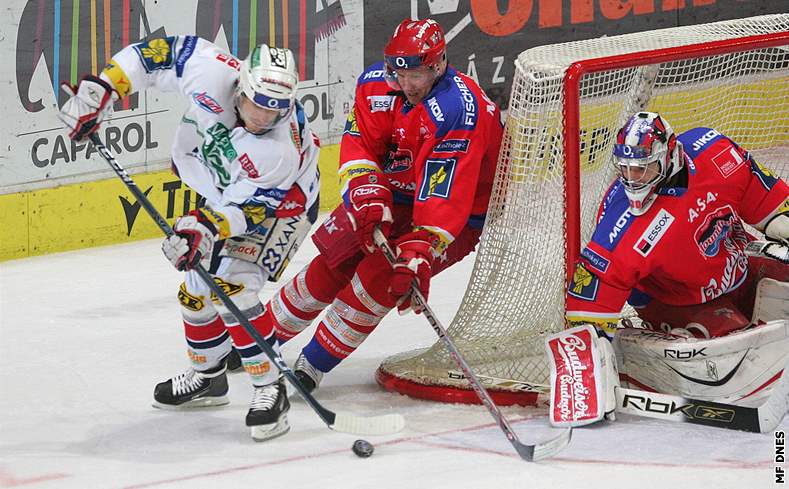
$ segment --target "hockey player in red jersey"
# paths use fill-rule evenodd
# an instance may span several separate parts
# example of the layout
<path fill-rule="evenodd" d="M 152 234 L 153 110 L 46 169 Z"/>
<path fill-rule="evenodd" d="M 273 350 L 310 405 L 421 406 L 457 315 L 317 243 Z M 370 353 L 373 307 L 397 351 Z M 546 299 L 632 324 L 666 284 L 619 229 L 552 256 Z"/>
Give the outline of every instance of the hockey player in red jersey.
<path fill-rule="evenodd" d="M 714 129 L 698 127 L 676 136 L 670 125 L 657 114 L 642 112 L 633 116 L 619 132 L 613 153 L 621 175 L 604 196 L 599 210 L 597 226 L 590 241 L 583 251 L 567 293 L 567 316 L 570 323 L 593 323 L 611 334 L 626 301 L 635 307 L 641 319 L 653 328 L 707 338 L 725 335 L 750 325 L 756 283 L 765 277 L 789 281 L 785 247 L 789 242 L 789 187 L 734 142 Z M 773 249 L 783 261 L 747 258 L 744 246 L 754 238 L 744 229 L 743 221 L 765 233 L 767 238 L 784 244 Z"/>
<path fill-rule="evenodd" d="M 697 127 L 678 135 L 657 113 L 638 112 L 619 130 L 613 151 L 620 177 L 609 187 L 600 205 L 596 229 L 583 251 L 567 289 L 566 301 L 568 329 L 549 337 L 546 343 L 553 364 L 551 422 L 559 426 L 575 426 L 592 422 L 612 413 L 616 402 L 613 389 L 621 381 L 632 387 L 706 400 L 726 402 L 750 402 L 765 395 L 782 375 L 789 349 L 789 186 L 717 129 Z M 746 256 L 746 245 L 755 239 L 744 226 L 746 222 L 771 241 L 764 249 L 764 257 Z M 633 306 L 647 329 L 628 327 L 616 329 L 625 302 Z M 568 396 L 567 379 L 585 378 L 582 372 L 594 372 L 577 396 Z M 594 365 L 566 362 L 569 353 L 590 352 Z M 591 325 L 614 342 L 598 339 Z"/>
<path fill-rule="evenodd" d="M 414 278 L 427 298 L 431 277 L 467 256 L 477 244 L 485 217 L 502 135 L 500 111 L 473 80 L 447 64 L 443 31 L 437 22 L 429 19 L 401 22 L 384 50 L 384 60 L 367 68 L 358 79 L 354 103 L 342 139 L 339 171 L 343 200 L 312 237 L 321 253 L 271 300 L 266 309 L 282 343 L 305 329 L 326 308 L 326 314 L 296 363 L 295 371 L 308 389 L 314 389 L 324 375 L 354 351 L 396 305 L 402 313 L 410 308 L 410 284 Z M 393 269 L 375 246 L 371 235 L 378 226 L 396 246 L 397 259 Z"/>

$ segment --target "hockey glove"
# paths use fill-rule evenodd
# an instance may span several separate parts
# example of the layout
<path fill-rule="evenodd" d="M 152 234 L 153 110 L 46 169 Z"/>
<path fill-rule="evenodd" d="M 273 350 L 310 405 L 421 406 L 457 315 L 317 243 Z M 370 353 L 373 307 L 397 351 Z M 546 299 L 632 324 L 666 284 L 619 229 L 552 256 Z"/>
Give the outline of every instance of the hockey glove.
<path fill-rule="evenodd" d="M 174 234 L 164 240 L 162 247 L 163 253 L 176 269 L 183 271 L 194 269 L 203 257 L 210 257 L 217 235 L 216 227 L 205 217 L 202 211 L 198 209 L 176 219 L 173 229 Z"/>
<path fill-rule="evenodd" d="M 64 82 L 60 87 L 70 96 L 57 115 L 70 130 L 69 136 L 72 140 L 81 141 L 97 130 L 104 119 L 111 111 L 113 102 L 119 98 L 117 93 L 110 84 L 97 76 L 87 75 L 79 83 L 77 87 Z"/>
<path fill-rule="evenodd" d="M 786 245 L 789 245 L 789 213 L 782 213 L 774 216 L 766 223 L 764 234 L 768 240 L 781 242 Z"/>
<path fill-rule="evenodd" d="M 399 238 L 396 242 L 396 258 L 393 267 L 393 277 L 391 281 L 389 290 L 390 294 L 397 302 L 399 314 L 404 314 L 411 308 L 417 314 L 421 313 L 421 308 L 412 303 L 412 285 L 415 280 L 419 290 L 426 301 L 428 297 L 430 281 L 432 274 L 433 252 L 438 241 L 438 237 L 426 230 L 419 230 L 407 234 Z"/>
<path fill-rule="evenodd" d="M 350 180 L 348 191 L 349 206 L 346 210 L 354 230 L 363 246 L 364 250 L 369 254 L 375 253 L 376 249 L 372 235 L 375 228 L 379 226 L 384 235 L 388 237 L 393 219 L 392 211 L 393 199 L 390 189 L 385 185 L 383 174 L 377 172 L 355 177 Z"/>
<path fill-rule="evenodd" d="M 775 242 L 765 247 L 763 251 L 764 254 L 785 264 L 789 264 L 789 214 L 785 213 L 780 213 L 770 219 L 765 227 L 764 235 L 767 239 Z"/>

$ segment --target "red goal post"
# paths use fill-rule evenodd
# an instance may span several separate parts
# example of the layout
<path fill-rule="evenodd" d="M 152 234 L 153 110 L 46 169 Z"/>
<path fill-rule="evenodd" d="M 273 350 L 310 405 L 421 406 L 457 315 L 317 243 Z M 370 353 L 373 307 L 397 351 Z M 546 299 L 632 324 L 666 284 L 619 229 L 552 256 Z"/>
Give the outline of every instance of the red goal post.
<path fill-rule="evenodd" d="M 616 131 L 632 113 L 641 110 L 659 111 L 678 133 L 697 126 L 710 126 L 733 138 L 779 175 L 789 178 L 789 14 L 779 14 L 543 46 L 524 51 L 517 59 L 499 162 L 487 219 L 464 298 L 447 332 L 498 404 L 534 404 L 546 390 L 548 370 L 543 348 L 544 336 L 563 327 L 565 287 L 583 243 L 591 235 L 600 198 L 616 175 L 610 154 Z M 376 373 L 377 381 L 387 389 L 415 397 L 448 402 L 479 402 L 440 341 L 431 347 L 405 352 L 386 359 Z"/>

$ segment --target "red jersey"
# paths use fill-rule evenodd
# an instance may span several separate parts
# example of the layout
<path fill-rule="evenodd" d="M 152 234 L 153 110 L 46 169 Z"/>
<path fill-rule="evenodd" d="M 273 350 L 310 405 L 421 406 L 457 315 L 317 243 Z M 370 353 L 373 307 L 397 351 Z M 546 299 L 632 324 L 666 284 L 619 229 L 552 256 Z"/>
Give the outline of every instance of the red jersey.
<path fill-rule="evenodd" d="M 608 190 L 600 206 L 597 226 L 590 241 L 583 251 L 567 293 L 567 317 L 571 322 L 614 323 L 626 301 L 635 306 L 642 305 L 654 298 L 665 304 L 680 306 L 702 304 L 736 289 L 747 276 L 748 260 L 743 251 L 744 245 L 753 239 L 743 228 L 743 221 L 760 229 L 770 217 L 787 208 L 788 186 L 728 138 L 713 129 L 699 127 L 678 135 L 686 156 L 687 187 L 663 187 L 646 213 L 637 217 L 630 213 L 623 186 L 617 180 Z"/>
<path fill-rule="evenodd" d="M 413 205 L 413 227 L 431 231 L 441 238 L 443 250 L 467 224 L 480 228 L 485 220 L 502 134 L 502 127 L 499 109 L 472 79 L 450 67 L 418 106 L 411 105 L 402 94 L 392 91 L 384 79 L 383 62 L 367 67 L 357 81 L 354 106 L 348 118 L 342 139 L 339 170 L 344 201 L 348 205 L 347 194 L 348 181 L 355 176 L 374 171 L 383 173 L 396 203 Z"/>

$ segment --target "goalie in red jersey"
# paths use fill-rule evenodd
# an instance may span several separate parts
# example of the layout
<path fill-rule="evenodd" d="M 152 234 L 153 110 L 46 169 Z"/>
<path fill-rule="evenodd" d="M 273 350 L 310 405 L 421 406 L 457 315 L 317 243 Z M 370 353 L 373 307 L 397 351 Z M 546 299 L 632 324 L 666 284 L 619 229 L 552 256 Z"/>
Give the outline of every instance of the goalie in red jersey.
<path fill-rule="evenodd" d="M 615 335 L 614 345 L 619 361 L 607 362 L 610 368 L 619 364 L 619 377 L 634 387 L 704 399 L 735 402 L 763 395 L 780 376 L 789 350 L 789 186 L 754 159 L 752 155 L 716 129 L 697 127 L 678 135 L 657 113 L 641 112 L 633 115 L 619 131 L 612 153 L 620 175 L 602 199 L 593 236 L 583 251 L 567 290 L 567 320 L 570 326 L 593 325 L 609 338 Z M 633 306 L 646 329 L 616 329 L 625 302 Z M 761 258 L 746 255 L 746 245 L 756 239 L 746 228 L 746 223 L 764 234 L 768 243 Z M 612 353 L 607 341 L 597 341 L 600 351 Z M 603 382 L 616 383 L 611 377 Z"/>
<path fill-rule="evenodd" d="M 266 305 L 266 315 L 274 325 L 280 342 L 286 342 L 303 330 L 326 308 L 326 314 L 295 364 L 295 373 L 309 390 L 315 389 L 322 377 L 356 349 L 394 306 L 403 312 L 411 307 L 410 286 L 415 278 L 423 295 L 427 298 L 431 277 L 462 259 L 476 247 L 484 223 L 502 135 L 500 110 L 474 81 L 447 64 L 444 34 L 437 22 L 427 19 L 401 21 L 384 50 L 384 60 L 367 68 L 358 79 L 354 103 L 342 137 L 339 171 L 343 200 L 312 237 L 321 253 Z M 397 258 L 393 268 L 376 248 L 371 235 L 378 226 L 395 246 Z"/>

